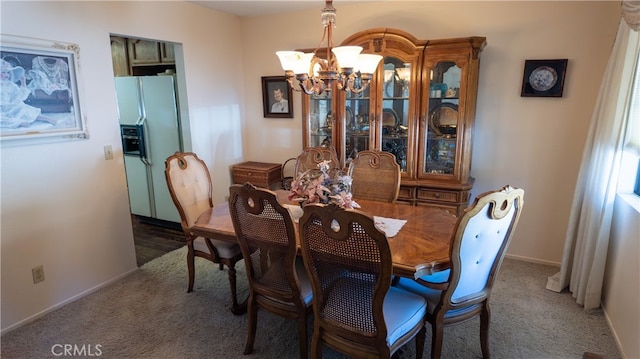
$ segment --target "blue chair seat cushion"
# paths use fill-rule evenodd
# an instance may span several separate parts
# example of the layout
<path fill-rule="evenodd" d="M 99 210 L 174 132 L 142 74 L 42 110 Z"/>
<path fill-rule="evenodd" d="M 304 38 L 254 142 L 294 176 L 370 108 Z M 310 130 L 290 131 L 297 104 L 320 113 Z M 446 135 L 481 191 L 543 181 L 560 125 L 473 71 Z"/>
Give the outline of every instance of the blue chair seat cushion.
<path fill-rule="evenodd" d="M 391 287 L 386 295 L 383 306 L 384 317 L 387 328 L 387 343 L 390 347 L 399 339 L 413 328 L 423 321 L 427 310 L 427 303 L 423 297 L 395 287 Z"/>
<path fill-rule="evenodd" d="M 442 291 L 426 287 L 412 279 L 408 278 L 400 278 L 397 283 L 397 287 L 401 289 L 422 296 L 427 302 L 427 309 L 429 314 L 433 314 L 435 309 L 439 302 Z M 478 305 L 473 305 L 463 308 L 447 311 L 444 317 L 456 316 L 460 315 L 467 311 L 473 310 Z M 420 279 L 428 279 L 423 277 Z"/>

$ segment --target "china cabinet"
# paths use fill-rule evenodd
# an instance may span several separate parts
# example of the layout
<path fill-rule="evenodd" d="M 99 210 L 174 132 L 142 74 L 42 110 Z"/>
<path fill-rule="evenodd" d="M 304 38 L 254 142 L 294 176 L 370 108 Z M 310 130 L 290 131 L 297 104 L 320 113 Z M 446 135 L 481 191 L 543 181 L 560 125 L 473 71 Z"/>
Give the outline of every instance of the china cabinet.
<path fill-rule="evenodd" d="M 432 40 L 420 40 L 400 29 L 376 28 L 357 33 L 344 40 L 340 45 L 358 45 L 363 47 L 363 53 L 381 54 L 383 58 L 369 87 L 360 93 L 344 92 L 334 89 L 319 95 L 303 95 L 304 146 L 334 146 L 342 164 L 345 168 L 359 151 L 370 149 L 382 150 L 394 154 L 402 170 L 402 180 L 398 200 L 415 205 L 439 206 L 458 216 L 467 207 L 474 180 L 470 175 L 472 138 L 476 104 L 480 53 L 486 44 L 485 37 L 474 37 Z"/>

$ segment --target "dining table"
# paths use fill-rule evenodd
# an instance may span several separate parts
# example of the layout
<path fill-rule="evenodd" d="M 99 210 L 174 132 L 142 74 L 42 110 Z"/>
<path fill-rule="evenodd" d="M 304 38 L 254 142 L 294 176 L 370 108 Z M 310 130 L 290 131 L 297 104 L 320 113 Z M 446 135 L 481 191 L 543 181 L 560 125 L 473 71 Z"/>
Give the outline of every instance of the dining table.
<path fill-rule="evenodd" d="M 450 264 L 449 255 L 450 243 L 457 220 L 456 216 L 441 208 L 428 206 L 415 206 L 407 203 L 397 202 L 393 203 L 365 200 L 356 200 L 360 206 L 359 210 L 367 213 L 376 218 L 399 220 L 405 223 L 394 236 L 387 236 L 392 256 L 393 266 L 393 275 L 416 278 L 449 268 Z M 230 214 L 228 203 L 220 203 L 202 213 L 190 229 L 193 234 L 203 237 L 237 243 L 237 239 Z M 285 190 L 276 190 L 278 202 L 286 206 L 299 206 L 288 199 L 289 192 Z"/>

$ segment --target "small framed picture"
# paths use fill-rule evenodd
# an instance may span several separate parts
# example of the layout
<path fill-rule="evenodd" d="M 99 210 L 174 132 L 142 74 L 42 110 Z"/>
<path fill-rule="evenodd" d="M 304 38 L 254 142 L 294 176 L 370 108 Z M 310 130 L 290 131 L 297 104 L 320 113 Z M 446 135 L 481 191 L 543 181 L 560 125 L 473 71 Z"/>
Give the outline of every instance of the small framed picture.
<path fill-rule="evenodd" d="M 88 133 L 81 107 L 81 98 L 79 66 L 79 48 L 77 44 L 0 34 L 0 51 L 2 78 L 2 98 L 0 102 L 0 139 L 4 142 L 8 140 L 41 139 L 45 138 L 72 139 L 88 139 Z"/>
<path fill-rule="evenodd" d="M 522 84 L 521 97 L 562 97 L 565 77 L 567 67 L 568 59 L 552 59 L 550 60 L 525 60 L 524 73 Z"/>
<path fill-rule="evenodd" d="M 292 90 L 285 76 L 267 76 L 262 78 L 263 106 L 264 118 L 293 118 Z"/>

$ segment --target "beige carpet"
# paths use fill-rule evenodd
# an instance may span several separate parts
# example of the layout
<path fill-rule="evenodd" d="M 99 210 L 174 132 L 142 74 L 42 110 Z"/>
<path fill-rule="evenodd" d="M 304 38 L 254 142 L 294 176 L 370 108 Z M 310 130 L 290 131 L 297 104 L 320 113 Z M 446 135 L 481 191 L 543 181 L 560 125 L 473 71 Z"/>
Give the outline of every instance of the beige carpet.
<path fill-rule="evenodd" d="M 246 315 L 234 317 L 229 310 L 229 291 L 226 271 L 221 272 L 209 262 L 196 259 L 196 284 L 194 293 L 187 293 L 186 249 L 181 248 L 146 264 L 138 271 L 120 281 L 55 311 L 36 321 L 5 334 L 0 340 L 2 358 L 61 358 L 61 346 L 66 344 L 84 351 L 84 358 L 104 358 L 211 358 L 216 359 L 245 358 L 294 358 L 298 356 L 296 323 L 263 312 L 259 313 L 258 333 L 252 356 L 243 356 L 246 333 Z M 558 294 L 544 289 L 547 277 L 555 273 L 558 268 L 506 259 L 493 292 L 490 342 L 492 358 L 562 359 L 581 358 L 586 351 L 599 354 L 608 359 L 621 358 L 601 309 L 585 313 L 567 292 Z M 479 320 L 475 320 L 446 329 L 442 358 L 481 358 L 479 339 Z M 246 296 L 246 274 L 241 263 L 238 269 L 238 279 L 241 295 Z M 412 341 L 395 356 L 399 359 L 416 357 Z M 327 349 L 324 357 L 332 359 L 344 357 Z M 430 334 L 428 329 L 424 358 L 429 358 Z"/>

